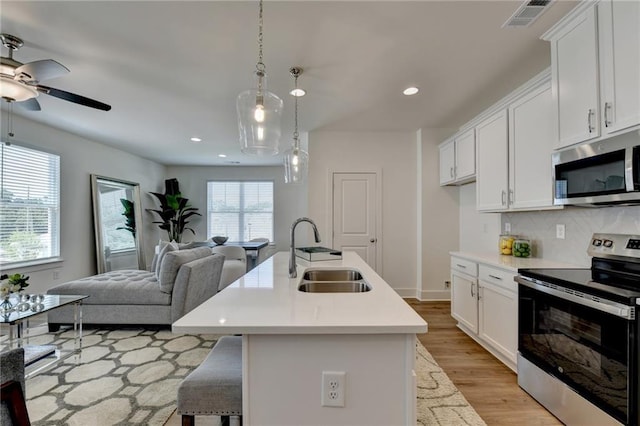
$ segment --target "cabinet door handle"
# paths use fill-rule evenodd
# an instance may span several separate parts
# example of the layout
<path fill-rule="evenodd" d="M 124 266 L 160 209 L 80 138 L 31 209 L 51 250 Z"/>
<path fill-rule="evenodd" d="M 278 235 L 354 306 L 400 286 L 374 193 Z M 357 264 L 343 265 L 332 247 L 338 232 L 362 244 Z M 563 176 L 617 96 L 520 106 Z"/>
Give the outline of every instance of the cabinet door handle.
<path fill-rule="evenodd" d="M 474 289 L 475 284 L 473 283 L 472 283 L 470 288 L 471 290 L 471 297 L 474 298 L 475 298 Z"/>
<path fill-rule="evenodd" d="M 592 116 L 594 112 L 594 110 L 593 109 L 589 109 L 588 112 L 588 133 L 592 133 L 594 129 L 592 125 Z"/>
<path fill-rule="evenodd" d="M 511 190 L 510 188 L 509 193 L 508 201 L 510 205 L 514 203 L 514 192 L 512 188 Z"/>
<path fill-rule="evenodd" d="M 478 289 L 478 300 L 481 300 L 482 298 L 483 292 L 484 287 L 481 287 L 481 285 Z"/>
<path fill-rule="evenodd" d="M 501 282 L 502 278 L 494 275 L 489 274 L 488 276 L 491 278 L 498 280 L 500 280 Z"/>
<path fill-rule="evenodd" d="M 457 266 L 463 269 L 466 269 L 466 266 L 465 265 L 457 264 L 456 264 Z"/>
<path fill-rule="evenodd" d="M 604 107 L 604 123 L 607 128 L 612 124 L 610 120 L 609 121 L 608 113 L 612 106 L 613 105 L 609 102 L 605 102 Z"/>
<path fill-rule="evenodd" d="M 452 177 L 453 179 L 454 175 L 454 169 L 452 166 L 450 169 L 450 177 Z"/>
<path fill-rule="evenodd" d="M 501 195 L 501 203 L 502 205 L 506 205 L 506 191 L 502 190 Z"/>

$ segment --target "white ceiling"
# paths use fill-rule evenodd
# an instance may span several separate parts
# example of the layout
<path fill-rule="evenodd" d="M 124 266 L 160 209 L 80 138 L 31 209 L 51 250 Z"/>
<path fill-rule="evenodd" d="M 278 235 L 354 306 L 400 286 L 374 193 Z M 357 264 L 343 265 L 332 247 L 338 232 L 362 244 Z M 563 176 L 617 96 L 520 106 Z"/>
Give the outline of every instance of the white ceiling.
<path fill-rule="evenodd" d="M 52 58 L 68 67 L 72 73 L 43 84 L 106 102 L 114 107 L 107 113 L 43 95 L 38 98 L 43 111 L 31 112 L 13 108 L 18 114 L 168 165 L 216 165 L 235 160 L 244 165 L 281 164 L 281 157 L 248 157 L 239 152 L 235 107 L 236 95 L 251 87 L 257 54 L 257 1 L 2 1 L 0 8 L 0 31 L 23 38 L 26 44 L 13 57 L 22 62 Z M 288 71 L 292 65 L 305 68 L 298 84 L 309 93 L 299 101 L 299 131 L 414 131 L 422 127 L 456 128 L 549 65 L 549 45 L 538 37 L 577 3 L 559 0 L 529 28 L 500 28 L 519 6 L 521 1 L 297 1 L 264 1 L 264 61 L 267 67 L 269 89 L 284 99 L 282 151 L 289 146 L 293 129 L 293 98 L 287 94 L 294 82 Z M 400 92 L 410 84 L 420 87 L 420 94 L 408 98 Z M 188 141 L 192 135 L 204 139 L 197 144 Z M 217 158 L 218 153 L 228 154 L 228 159 Z"/>

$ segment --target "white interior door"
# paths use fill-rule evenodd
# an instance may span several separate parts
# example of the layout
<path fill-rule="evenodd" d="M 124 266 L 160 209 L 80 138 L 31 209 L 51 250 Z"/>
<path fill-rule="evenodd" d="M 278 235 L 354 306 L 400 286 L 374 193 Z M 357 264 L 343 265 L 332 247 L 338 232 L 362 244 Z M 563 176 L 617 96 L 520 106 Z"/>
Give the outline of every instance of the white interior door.
<path fill-rule="evenodd" d="M 364 173 L 333 173 L 333 247 L 341 250 L 356 251 L 375 271 L 377 266 L 376 257 L 376 252 L 379 248 L 377 238 L 377 178 L 376 173 L 368 172 Z"/>

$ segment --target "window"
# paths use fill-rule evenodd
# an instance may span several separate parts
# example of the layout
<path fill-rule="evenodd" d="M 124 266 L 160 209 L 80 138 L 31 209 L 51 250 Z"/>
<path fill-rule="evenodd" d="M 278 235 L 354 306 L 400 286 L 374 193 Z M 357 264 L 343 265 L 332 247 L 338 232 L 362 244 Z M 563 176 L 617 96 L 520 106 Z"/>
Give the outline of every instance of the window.
<path fill-rule="evenodd" d="M 273 189 L 274 185 L 272 181 L 260 181 L 256 182 L 242 181 L 210 181 L 207 185 L 207 227 L 209 238 L 217 235 L 229 237 L 229 241 L 248 241 L 255 238 L 267 238 L 273 242 Z"/>
<path fill-rule="evenodd" d="M 59 256 L 59 206 L 60 156 L 7 143 L 1 143 L 0 150 L 0 265 L 4 268 L 13 267 L 26 263 L 34 263 Z"/>

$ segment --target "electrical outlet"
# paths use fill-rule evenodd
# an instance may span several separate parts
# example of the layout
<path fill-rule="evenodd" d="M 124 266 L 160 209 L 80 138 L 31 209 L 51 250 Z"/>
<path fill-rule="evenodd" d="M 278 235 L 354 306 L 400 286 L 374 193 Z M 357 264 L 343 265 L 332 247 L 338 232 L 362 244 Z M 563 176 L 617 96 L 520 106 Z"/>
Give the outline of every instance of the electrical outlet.
<path fill-rule="evenodd" d="M 444 282 L 445 286 L 445 289 L 449 289 L 451 284 L 451 282 L 447 280 L 447 281 Z"/>
<path fill-rule="evenodd" d="M 563 224 L 557 224 L 556 227 L 556 238 L 559 239 L 565 239 L 565 225 Z"/>
<path fill-rule="evenodd" d="M 321 405 L 331 407 L 345 407 L 345 386 L 346 372 L 326 371 L 322 371 L 322 388 Z"/>
<path fill-rule="evenodd" d="M 53 274 L 51 275 L 53 275 L 52 279 L 54 280 L 58 280 L 60 275 L 60 271 L 58 270 L 53 270 Z"/>
<path fill-rule="evenodd" d="M 504 227 L 504 231 L 507 233 L 510 233 L 511 231 L 511 224 L 508 222 L 506 222 Z"/>

